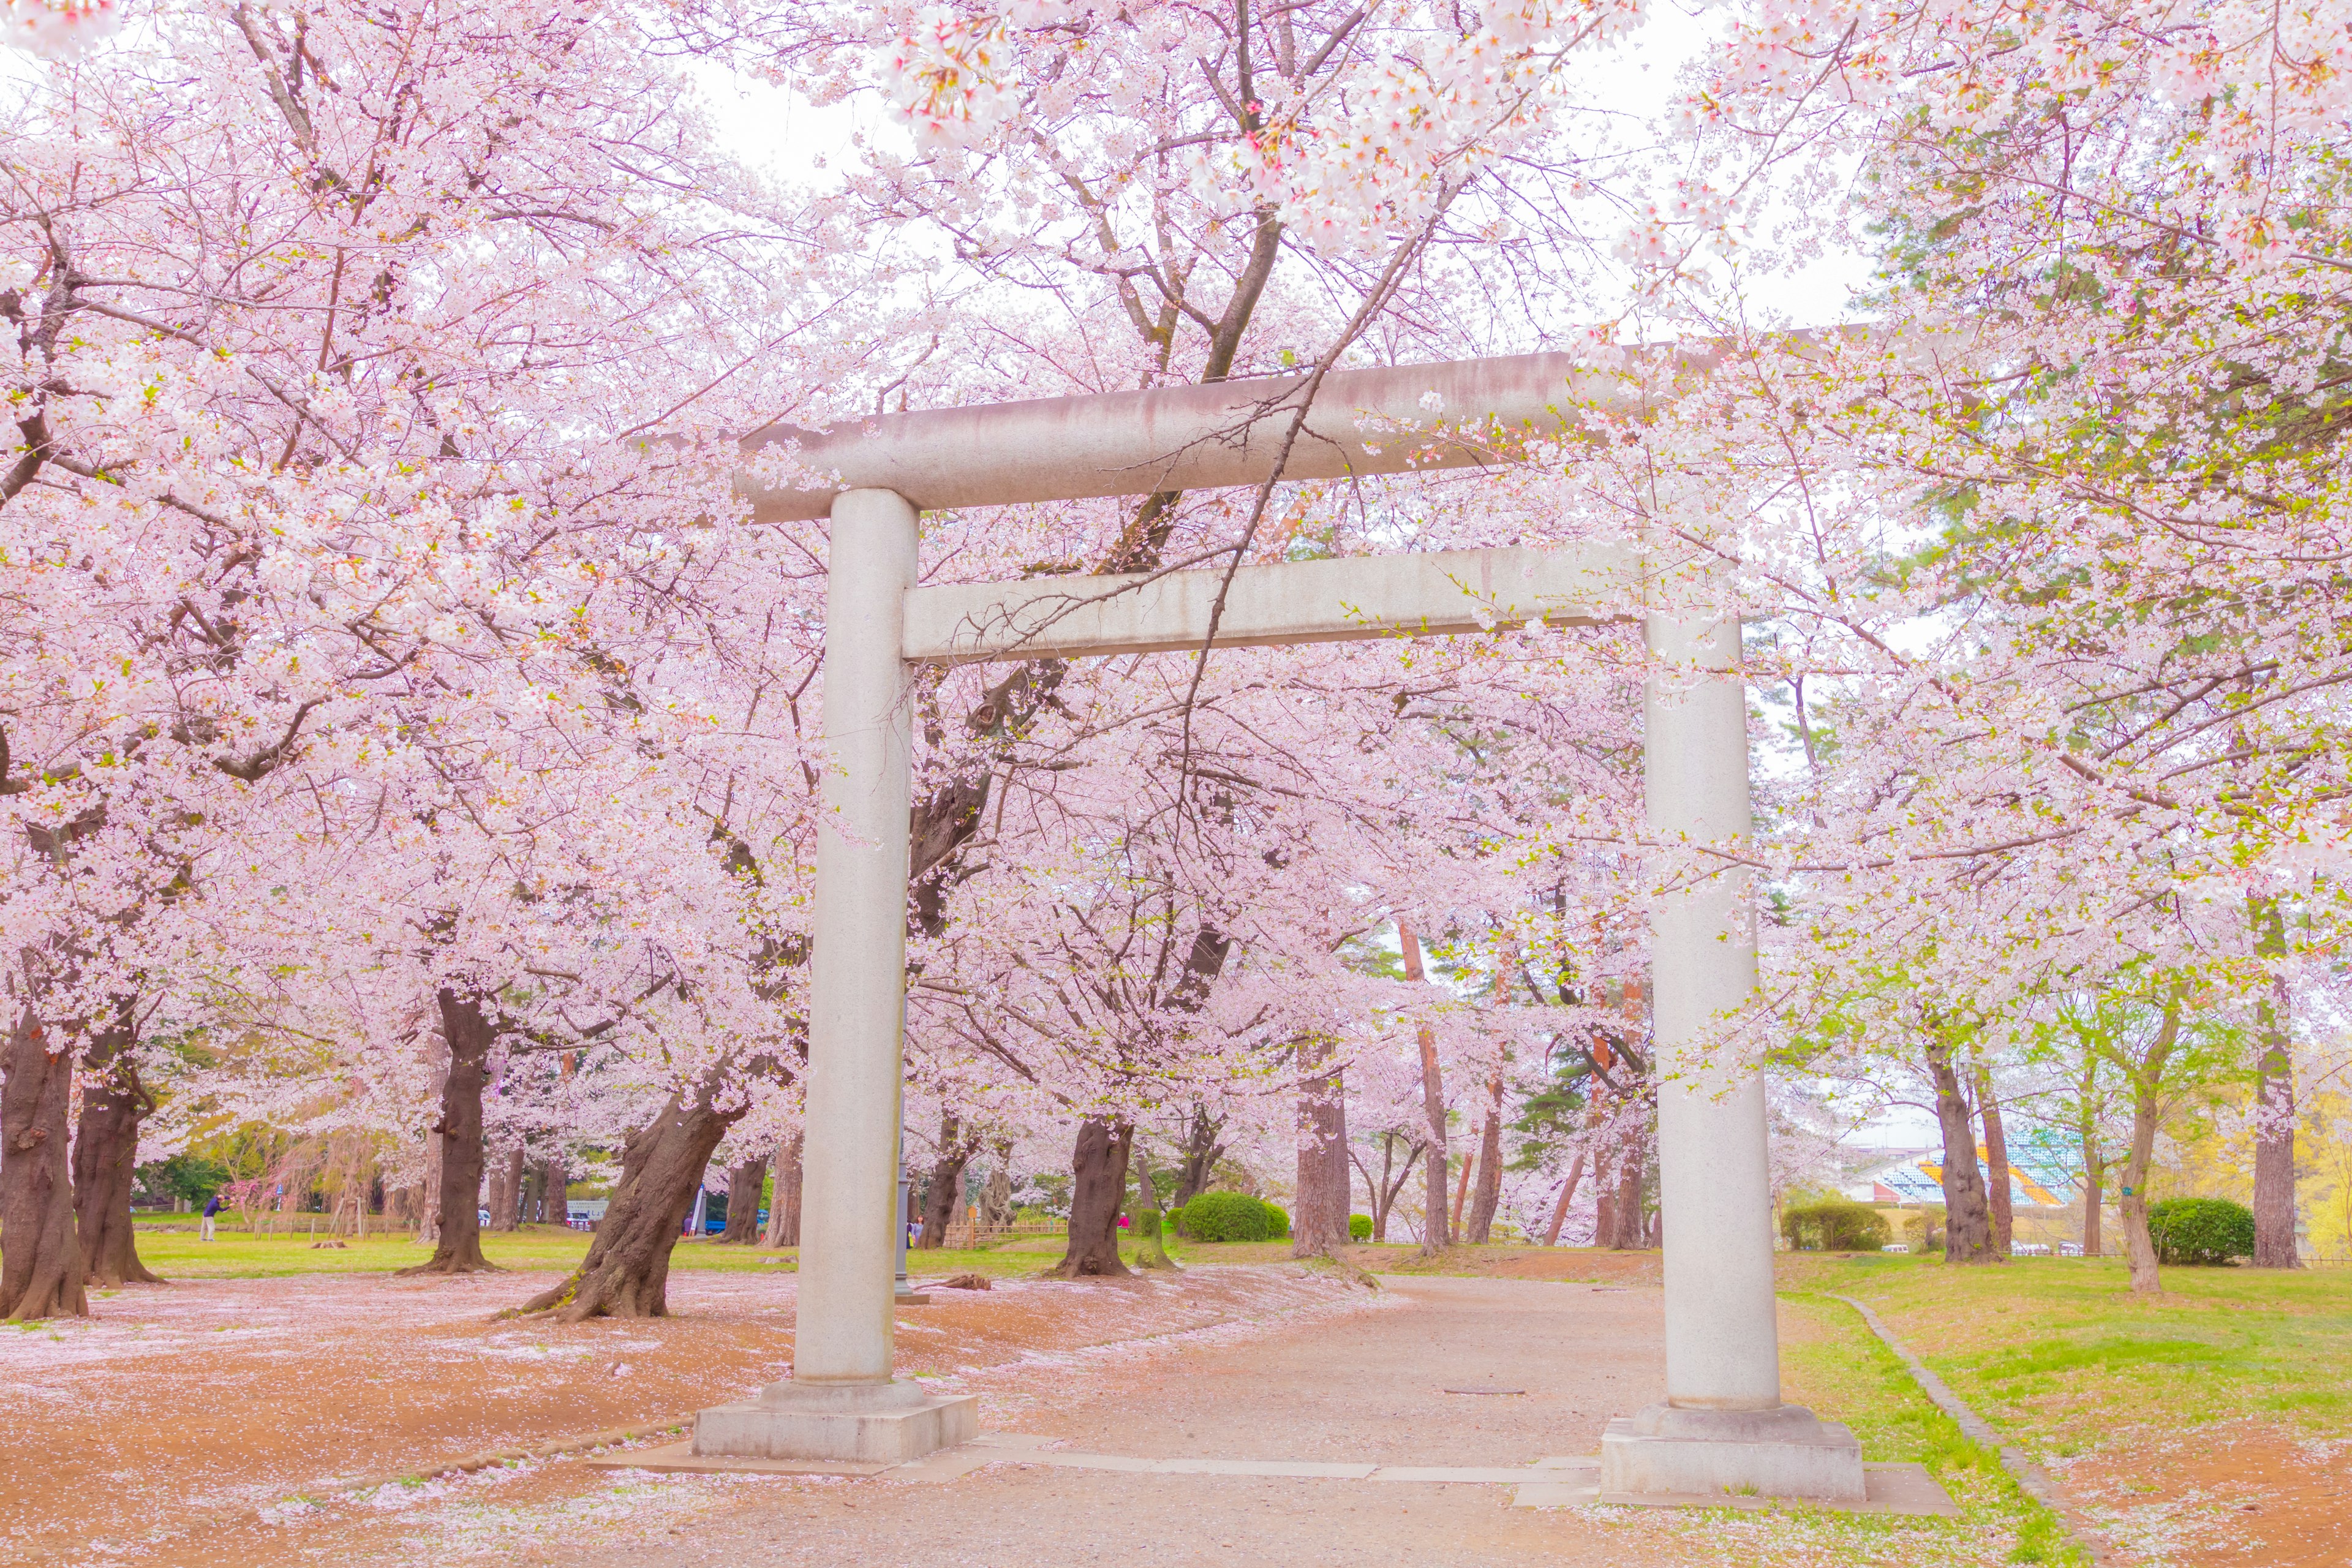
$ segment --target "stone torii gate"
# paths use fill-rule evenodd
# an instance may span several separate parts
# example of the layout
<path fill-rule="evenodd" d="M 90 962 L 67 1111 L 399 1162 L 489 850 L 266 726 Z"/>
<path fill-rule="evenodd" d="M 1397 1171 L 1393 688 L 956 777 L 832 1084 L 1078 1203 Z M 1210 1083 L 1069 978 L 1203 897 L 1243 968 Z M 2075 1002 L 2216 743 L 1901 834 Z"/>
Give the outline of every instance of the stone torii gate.
<path fill-rule="evenodd" d="M 977 1435 L 977 1396 L 942 1396 L 892 1379 L 896 1167 L 901 1094 L 913 665 L 1201 647 L 1223 571 L 918 586 L 919 513 L 932 510 L 1259 484 L 1267 479 L 1307 383 L 1292 377 L 879 416 L 820 435 L 789 431 L 809 471 L 838 475 L 837 486 L 753 491 L 754 516 L 772 521 L 831 520 L 824 660 L 824 734 L 835 753 L 817 851 L 798 1319 L 793 1373 L 746 1403 L 702 1412 L 692 1444 L 697 1456 L 832 1462 L 902 1462 Z M 1741 885 L 1729 874 L 1662 897 L 1653 913 L 1653 994 L 1664 1226 L 1666 1385 L 1662 1402 L 1611 1423 L 1602 1447 L 1602 1493 L 1780 1495 L 1862 1500 L 1860 1449 L 1848 1432 L 1780 1399 L 1763 1085 L 1756 1075 L 1713 1093 L 1679 1079 L 1710 1019 L 1741 1003 L 1756 984 L 1754 933 Z M 1654 677 L 1645 694 L 1644 801 L 1655 832 L 1724 845 L 1750 832 L 1745 698 L 1736 612 L 1643 612 L 1643 564 L 1634 551 L 1591 547 L 1558 551 L 1486 549 L 1244 567 L 1234 574 L 1214 642 L 1223 647 L 1471 631 L 1496 625 L 1643 619 L 1647 645 L 1673 678 Z M 1622 405 L 1622 384 L 1563 354 L 1328 374 L 1279 476 L 1288 481 L 1496 464 L 1475 439 L 1494 428 L 1547 435 L 1571 427 L 1577 405 Z M 1431 407 L 1469 432 L 1451 435 Z"/>

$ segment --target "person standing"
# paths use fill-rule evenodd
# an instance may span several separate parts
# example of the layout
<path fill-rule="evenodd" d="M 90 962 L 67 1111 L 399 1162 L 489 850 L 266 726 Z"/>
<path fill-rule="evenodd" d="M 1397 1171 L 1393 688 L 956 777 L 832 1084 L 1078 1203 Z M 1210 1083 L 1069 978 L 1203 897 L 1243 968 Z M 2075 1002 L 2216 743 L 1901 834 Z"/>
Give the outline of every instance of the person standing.
<path fill-rule="evenodd" d="M 202 1212 L 201 1240 L 208 1242 L 215 1240 L 215 1218 L 222 1205 L 220 1192 L 216 1191 L 208 1196 Z"/>

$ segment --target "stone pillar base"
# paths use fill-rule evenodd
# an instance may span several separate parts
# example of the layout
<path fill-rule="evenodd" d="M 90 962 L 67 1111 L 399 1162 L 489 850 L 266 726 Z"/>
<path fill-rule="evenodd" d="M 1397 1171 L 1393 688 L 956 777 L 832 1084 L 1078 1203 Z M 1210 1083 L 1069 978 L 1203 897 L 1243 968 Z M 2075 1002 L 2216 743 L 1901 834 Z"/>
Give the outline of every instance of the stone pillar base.
<path fill-rule="evenodd" d="M 691 1447 L 694 1457 L 899 1464 L 970 1440 L 978 1435 L 978 1396 L 935 1394 L 909 1383 L 847 1385 L 803 1384 L 788 1380 L 766 1386 L 755 1401 L 705 1409 L 697 1417 Z"/>
<path fill-rule="evenodd" d="M 1676 1407 L 1662 1404 L 1610 1422 L 1602 1438 L 1599 1490 L 1603 1501 L 1612 1494 L 1700 1497 L 1732 1495 L 1811 1499 L 1835 1502 L 1861 1502 L 1867 1497 L 1859 1443 L 1843 1425 L 1822 1422 L 1803 1407 L 1783 1405 L 1769 1410 L 1737 1411 Z"/>

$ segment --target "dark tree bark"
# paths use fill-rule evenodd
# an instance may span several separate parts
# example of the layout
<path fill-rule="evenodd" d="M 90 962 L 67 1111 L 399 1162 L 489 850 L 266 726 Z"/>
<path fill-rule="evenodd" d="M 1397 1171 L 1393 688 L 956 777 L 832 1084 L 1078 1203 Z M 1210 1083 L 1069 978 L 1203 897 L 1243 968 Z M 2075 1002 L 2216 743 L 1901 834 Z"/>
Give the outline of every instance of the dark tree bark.
<path fill-rule="evenodd" d="M 1366 1181 L 1372 1206 L 1372 1240 L 1377 1244 L 1385 1243 L 1393 1204 L 1402 1190 L 1421 1152 L 1421 1145 L 1408 1141 L 1405 1160 L 1401 1167 L 1394 1163 L 1394 1147 L 1399 1135 L 1394 1130 L 1381 1132 L 1381 1165 L 1379 1176 L 1374 1175 L 1366 1163 L 1351 1150 L 1350 1154 L 1359 1161 L 1359 1167 Z"/>
<path fill-rule="evenodd" d="M 2293 1268 L 2301 1267 L 2296 1240 L 2295 1158 L 2296 1112 L 2288 990 L 2284 973 L 2274 973 L 2257 1016 L 2262 1048 L 2256 1082 L 2252 1207 L 2256 1230 L 2252 1263 L 2257 1268 Z M 2257 923 L 2257 951 L 2266 957 L 2284 958 L 2285 950 L 2284 913 L 2276 899 L 2249 900 Z"/>
<path fill-rule="evenodd" d="M 1065 1279 L 1088 1276 L 1128 1276 L 1130 1272 L 1118 1256 L 1118 1220 L 1124 1198 L 1134 1126 L 1129 1122 L 1108 1123 L 1090 1117 L 1079 1125 L 1073 1155 L 1074 1187 L 1066 1256 L 1050 1273 Z"/>
<path fill-rule="evenodd" d="M 1129 1205 L 1129 1228 L 1136 1247 L 1136 1267 L 1147 1270 L 1177 1270 L 1177 1265 L 1165 1250 L 1162 1236 L 1162 1218 L 1147 1152 L 1139 1141 L 1131 1141 L 1130 1147 L 1135 1172 L 1134 1196 Z"/>
<path fill-rule="evenodd" d="M 1949 1045 L 1940 1042 L 1928 1045 L 1926 1056 L 1936 1088 L 1937 1114 L 1942 1147 L 1941 1180 L 1946 1209 L 1946 1261 L 1957 1265 L 1978 1265 L 1993 1261 L 1990 1212 L 1985 1184 L 1978 1160 L 1973 1114 L 1951 1062 Z"/>
<path fill-rule="evenodd" d="M 1171 1200 L 1171 1207 L 1181 1208 L 1210 1187 L 1215 1163 L 1226 1151 L 1220 1139 L 1224 1119 L 1210 1117 L 1204 1106 L 1194 1103 L 1180 1152 L 1179 1181 Z"/>
<path fill-rule="evenodd" d="M 443 1084 L 441 1121 L 434 1128 L 441 1142 L 436 1250 L 427 1262 L 402 1271 L 404 1275 L 467 1273 L 496 1270 L 480 1251 L 478 1208 L 484 1163 L 482 1102 L 488 1058 L 495 1032 L 479 996 L 463 995 L 445 986 L 436 994 L 443 1035 L 448 1049 L 448 1069 Z"/>
<path fill-rule="evenodd" d="M 486 1205 L 490 1215 L 489 1229 L 509 1233 L 516 1229 L 520 1216 L 526 1162 L 525 1151 L 518 1142 L 502 1155 L 493 1169 Z"/>
<path fill-rule="evenodd" d="M 541 1167 L 541 1186 L 543 1206 L 542 1222 L 561 1226 L 568 1225 L 568 1164 L 561 1155 L 543 1162 Z"/>
<path fill-rule="evenodd" d="M 1649 1244 L 1649 1233 L 1644 1215 L 1643 1193 L 1647 1152 L 1643 1140 L 1633 1132 L 1621 1131 L 1615 1146 L 1601 1158 L 1597 1171 L 1600 1191 L 1596 1205 L 1595 1247 L 1622 1250 L 1640 1250 Z"/>
<path fill-rule="evenodd" d="M 84 1062 L 94 1077 L 85 1086 L 73 1153 L 74 1201 L 77 1231 L 88 1285 L 111 1289 L 129 1283 L 163 1283 L 162 1279 L 146 1268 L 138 1255 L 131 1210 L 140 1125 L 155 1103 L 141 1081 L 132 1050 L 136 1027 L 130 1007 L 123 1006 L 111 1027 L 94 1035 Z"/>
<path fill-rule="evenodd" d="M 1546 1247 L 1557 1246 L 1565 1217 L 1570 1209 L 1585 1171 L 1587 1157 L 1585 1150 L 1579 1149 L 1573 1158 L 1570 1168 L 1549 1218 L 1544 1240 Z"/>
<path fill-rule="evenodd" d="M 797 1247 L 800 1244 L 802 1190 L 802 1162 L 803 1134 L 797 1130 L 780 1142 L 774 1159 L 774 1186 L 764 1245 L 770 1247 Z"/>
<path fill-rule="evenodd" d="M 1435 1256 L 1453 1241 L 1446 1200 L 1445 1181 L 1450 1161 L 1442 1073 L 1433 1030 L 1425 1023 L 1417 1029 L 1428 1140 L 1424 1153 L 1425 1215 L 1421 1248 L 1423 1257 Z M 1421 948 L 1416 934 L 1400 920 L 1399 933 L 1404 979 L 1411 984 L 1422 984 L 1425 979 Z"/>
<path fill-rule="evenodd" d="M 1483 1245 L 1490 1240 L 1493 1223 L 1498 1211 L 1501 1183 L 1501 1109 L 1504 1085 L 1499 1076 L 1490 1082 L 1491 1107 L 1486 1119 L 1478 1157 L 1478 1171 L 1465 1237 L 1471 1244 Z"/>
<path fill-rule="evenodd" d="M 977 1138 L 965 1133 L 954 1110 L 944 1110 L 937 1156 L 930 1168 L 918 1247 L 925 1250 L 943 1247 L 948 1227 L 961 1209 L 965 1169 L 980 1146 Z"/>
<path fill-rule="evenodd" d="M 1328 1038 L 1312 1037 L 1299 1040 L 1296 1049 L 1299 1083 L 1296 1154 L 1297 1192 L 1293 1226 L 1293 1255 L 1300 1258 L 1327 1255 L 1348 1244 L 1351 1191 L 1347 1143 L 1344 1084 L 1339 1071 L 1328 1067 L 1336 1048 Z"/>
<path fill-rule="evenodd" d="M 769 1156 L 760 1155 L 742 1161 L 729 1169 L 727 1221 L 719 1240 L 721 1245 L 757 1246 L 762 1237 L 758 1215 L 760 1198 L 770 1164 Z"/>
<path fill-rule="evenodd" d="M 69 1048 L 50 1053 L 50 1029 L 28 1008 L 15 1018 L 7 1038 L 5 1081 L 0 1081 L 0 1317 L 11 1321 L 88 1314 L 84 1264 L 76 1226 L 68 1155 L 69 1097 L 74 1058 Z"/>
<path fill-rule="evenodd" d="M 737 1097 L 731 1108 L 720 1110 L 716 1104 L 730 1076 L 730 1064 L 720 1064 L 689 1091 L 674 1096 L 652 1122 L 633 1131 L 624 1144 L 621 1176 L 582 1266 L 568 1279 L 513 1310 L 516 1314 L 548 1312 L 567 1322 L 605 1316 L 633 1318 L 667 1316 L 666 1282 L 670 1260 L 712 1154 L 727 1131 L 751 1109 L 749 1097 Z"/>
<path fill-rule="evenodd" d="M 1013 1186 L 1011 1173 L 1012 1142 L 1006 1139 L 997 1142 L 990 1174 L 981 1192 L 981 1222 L 983 1226 L 992 1228 L 1010 1225 L 1013 1220 Z"/>
<path fill-rule="evenodd" d="M 2012 1253 L 2014 1223 L 2012 1185 L 2003 1121 L 1989 1068 L 1979 1068 L 1976 1078 L 1978 1101 L 1984 1135 L 1990 1247 L 1997 1257 L 2007 1259 Z"/>

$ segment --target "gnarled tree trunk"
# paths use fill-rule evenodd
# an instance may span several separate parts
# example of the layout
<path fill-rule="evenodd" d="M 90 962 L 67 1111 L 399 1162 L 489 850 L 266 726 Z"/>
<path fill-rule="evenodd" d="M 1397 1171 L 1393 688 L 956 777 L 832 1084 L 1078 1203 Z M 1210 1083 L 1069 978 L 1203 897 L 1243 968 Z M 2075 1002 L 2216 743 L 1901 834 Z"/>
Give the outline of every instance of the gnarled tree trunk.
<path fill-rule="evenodd" d="M 1012 1225 L 1014 1214 L 1011 1164 L 1013 1144 L 1010 1139 L 1003 1139 L 996 1143 L 991 1172 L 980 1195 L 981 1221 L 983 1226 L 992 1228 Z"/>
<path fill-rule="evenodd" d="M 85 1270 L 76 1226 L 68 1153 L 72 1054 L 61 1039 L 53 1053 L 49 1028 L 28 1008 L 19 1009 L 7 1037 L 5 1081 L 0 1081 L 0 1318 L 18 1321 L 58 1316 L 86 1316 Z"/>
<path fill-rule="evenodd" d="M 758 1216 L 759 1203 L 770 1163 L 768 1156 L 759 1155 L 739 1163 L 729 1169 L 727 1221 L 719 1240 L 721 1245 L 756 1246 L 761 1238 Z"/>
<path fill-rule="evenodd" d="M 763 1245 L 771 1248 L 797 1247 L 800 1244 L 803 1169 L 802 1163 L 803 1133 L 797 1130 L 780 1141 L 773 1161 L 774 1181 L 771 1210 Z"/>
<path fill-rule="evenodd" d="M 651 1123 L 632 1132 L 624 1145 L 622 1173 L 583 1263 L 571 1278 L 514 1310 L 516 1313 L 552 1312 L 560 1321 L 578 1321 L 599 1316 L 644 1317 L 667 1316 L 666 1284 L 669 1261 L 715 1149 L 729 1129 L 751 1109 L 749 1097 L 737 1097 L 730 1109 L 719 1110 L 716 1103 L 728 1080 L 727 1063 L 711 1070 L 690 1093 L 674 1096 Z"/>
<path fill-rule="evenodd" d="M 1075 1179 L 1066 1256 L 1050 1273 L 1064 1279 L 1087 1276 L 1127 1276 L 1130 1272 L 1120 1258 L 1118 1243 L 1118 1220 L 1124 1198 L 1134 1127 L 1129 1122 L 1109 1123 L 1090 1117 L 1080 1124 L 1075 1144 L 1072 1167 Z"/>
<path fill-rule="evenodd" d="M 918 1247 L 925 1250 L 943 1247 L 948 1227 L 961 1208 L 965 1170 L 978 1148 L 978 1141 L 965 1132 L 952 1109 L 943 1111 L 937 1157 L 929 1171 Z"/>
<path fill-rule="evenodd" d="M 1344 1084 L 1339 1071 L 1328 1067 L 1336 1047 L 1328 1037 L 1307 1037 L 1295 1047 L 1300 1085 L 1297 1110 L 1296 1178 L 1297 1185 L 1293 1233 L 1293 1255 L 1301 1258 L 1328 1254 L 1348 1244 L 1351 1191 L 1347 1145 Z"/>
<path fill-rule="evenodd" d="M 138 1255 L 131 1210 L 140 1125 L 155 1103 L 142 1083 L 131 1048 L 135 1042 L 135 1023 L 130 1007 L 120 1008 L 114 1026 L 94 1036 L 85 1061 L 95 1077 L 85 1085 L 73 1153 L 74 1202 L 77 1229 L 88 1284 L 109 1289 L 130 1283 L 163 1283 L 162 1279 L 146 1268 Z"/>
<path fill-rule="evenodd" d="M 1949 1045 L 1936 1042 L 1925 1052 L 1937 1091 L 1937 1111 L 1942 1144 L 1941 1183 L 1946 1203 L 1946 1260 L 1954 1265 L 1977 1265 L 1994 1261 L 1987 1194 L 1977 1154 L 1973 1115 L 1951 1062 Z"/>
<path fill-rule="evenodd" d="M 1980 1120 L 1983 1126 L 1990 1247 L 1998 1257 L 2006 1258 L 2011 1256 L 2013 1242 L 2013 1195 L 2004 1125 L 1989 1068 L 1979 1068 L 1976 1079 Z"/>
<path fill-rule="evenodd" d="M 1202 1104 L 1194 1103 L 1180 1152 L 1179 1178 L 1171 1206 L 1181 1209 L 1209 1188 L 1216 1161 L 1225 1152 L 1225 1146 L 1219 1141 L 1224 1119 L 1211 1117 Z"/>
<path fill-rule="evenodd" d="M 1586 1152 L 1580 1148 L 1573 1157 L 1571 1165 L 1549 1218 L 1543 1244 L 1549 1247 L 1557 1246 L 1565 1217 L 1570 1207 L 1585 1170 L 1587 1158 Z"/>
<path fill-rule="evenodd" d="M 1502 1172 L 1500 1156 L 1501 1116 L 1504 1085 L 1499 1075 L 1490 1082 L 1491 1107 L 1486 1119 L 1478 1158 L 1478 1172 L 1465 1238 L 1472 1244 L 1486 1244 L 1490 1240 L 1493 1223 L 1498 1211 Z"/>
<path fill-rule="evenodd" d="M 483 1162 L 482 1100 L 487 1064 L 494 1032 L 480 998 L 444 987 L 436 994 L 449 1065 L 443 1083 L 441 1121 L 434 1130 L 441 1141 L 435 1255 L 425 1263 L 401 1271 L 404 1275 L 464 1273 L 496 1270 L 480 1250 L 478 1206 Z"/>

